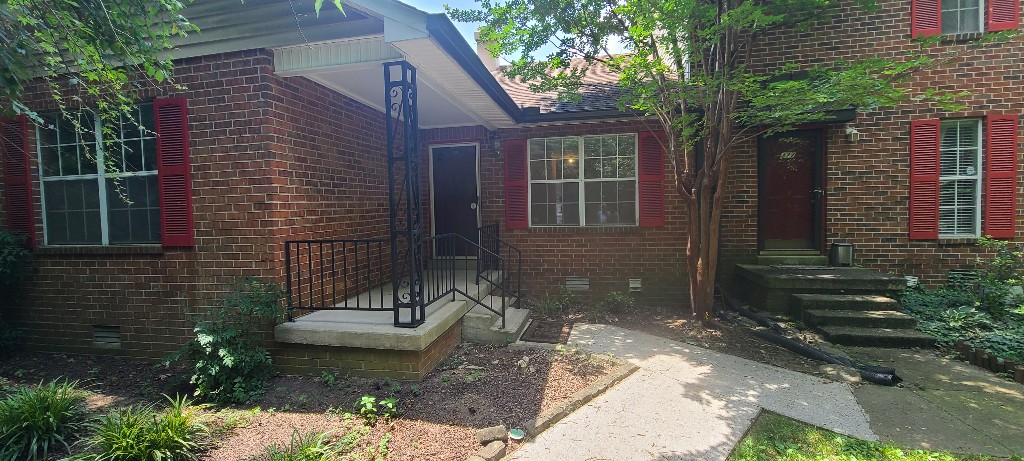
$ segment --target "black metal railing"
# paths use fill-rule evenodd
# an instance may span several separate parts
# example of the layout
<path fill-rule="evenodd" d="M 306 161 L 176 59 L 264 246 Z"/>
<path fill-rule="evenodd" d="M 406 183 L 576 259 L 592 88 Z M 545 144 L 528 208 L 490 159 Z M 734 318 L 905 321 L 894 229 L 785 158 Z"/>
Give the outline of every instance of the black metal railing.
<path fill-rule="evenodd" d="M 492 258 L 482 254 L 478 259 L 477 273 L 479 278 L 490 271 L 494 271 L 502 276 L 500 283 L 495 283 L 502 293 L 512 297 L 517 307 L 521 296 L 522 270 L 522 254 L 521 250 L 500 238 L 500 227 L 497 222 L 489 225 L 478 228 L 480 246 L 486 249 L 499 258 Z"/>
<path fill-rule="evenodd" d="M 505 258 L 474 242 L 459 234 L 452 233 L 427 238 L 427 248 L 431 249 L 432 253 L 426 263 L 428 270 L 425 271 L 425 298 L 428 304 L 449 295 L 454 300 L 459 293 L 470 301 L 499 316 L 504 329 L 506 309 L 516 301 L 506 284 L 508 269 Z M 481 273 L 478 262 L 482 259 L 487 260 L 492 268 Z"/>
<path fill-rule="evenodd" d="M 349 240 L 302 240 L 286 242 L 285 254 L 286 276 L 286 297 L 289 320 L 293 320 L 295 311 L 310 310 L 356 310 L 389 311 L 393 308 L 386 304 L 383 287 L 390 279 L 390 247 L 385 239 L 353 239 Z"/>
<path fill-rule="evenodd" d="M 305 311 L 334 310 L 394 311 L 396 326 L 406 326 L 410 323 L 400 317 L 393 299 L 415 299 L 419 297 L 407 296 L 413 288 L 410 282 L 408 264 L 392 268 L 391 243 L 384 239 L 359 239 L 355 240 L 299 240 L 286 242 L 285 254 L 286 276 L 286 297 L 289 321 L 294 320 L 296 314 Z M 520 250 L 500 239 L 497 224 L 478 228 L 479 240 L 474 242 L 459 234 L 447 234 L 424 238 L 419 264 L 423 295 L 416 308 L 421 309 L 447 296 L 455 300 L 460 294 L 468 300 L 499 316 L 504 329 L 506 308 L 518 306 L 521 289 L 522 258 Z"/>

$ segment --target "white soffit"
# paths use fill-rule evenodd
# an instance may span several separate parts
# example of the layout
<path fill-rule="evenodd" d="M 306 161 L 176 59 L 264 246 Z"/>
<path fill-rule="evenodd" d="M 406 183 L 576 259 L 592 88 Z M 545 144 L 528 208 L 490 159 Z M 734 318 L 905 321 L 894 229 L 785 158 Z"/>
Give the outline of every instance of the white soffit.
<path fill-rule="evenodd" d="M 278 48 L 274 50 L 275 73 L 283 77 L 302 76 L 350 97 L 379 111 L 384 112 L 384 77 L 383 64 L 404 59 L 404 55 L 390 44 L 385 42 L 383 36 L 363 38 Z M 466 107 L 440 83 L 429 74 L 418 72 L 417 83 L 421 128 L 430 128 L 475 125 L 484 125 L 494 129 L 493 124 Z"/>
<path fill-rule="evenodd" d="M 384 41 L 382 36 L 350 40 L 329 42 L 280 48 L 274 50 L 274 63 L 275 73 L 283 76 L 306 75 L 313 73 L 318 73 L 356 64 L 383 63 L 383 62 L 403 59 L 403 54 Z"/>
<path fill-rule="evenodd" d="M 383 63 L 406 59 L 417 69 L 420 127 L 429 128 L 476 125 L 483 125 L 491 129 L 513 127 L 515 123 L 471 77 L 430 39 L 417 39 L 388 43 L 383 35 L 285 47 L 274 49 L 274 72 L 283 77 L 303 76 L 351 97 L 380 111 L 384 110 Z"/>
<path fill-rule="evenodd" d="M 511 128 L 516 126 L 510 116 L 493 100 L 491 96 L 476 83 L 455 60 L 445 53 L 437 43 L 428 38 L 422 38 L 392 43 L 419 72 L 418 76 L 425 74 L 429 75 L 433 81 L 440 82 L 454 99 L 478 116 L 488 121 L 489 128 Z"/>

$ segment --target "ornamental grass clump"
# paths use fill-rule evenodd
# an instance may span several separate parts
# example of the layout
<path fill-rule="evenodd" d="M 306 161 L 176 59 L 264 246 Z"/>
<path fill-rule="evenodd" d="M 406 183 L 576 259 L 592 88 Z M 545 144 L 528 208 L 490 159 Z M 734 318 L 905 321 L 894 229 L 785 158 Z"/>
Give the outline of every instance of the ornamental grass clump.
<path fill-rule="evenodd" d="M 85 416 L 83 405 L 86 393 L 77 388 L 77 382 L 59 381 L 55 380 L 34 388 L 25 387 L 13 390 L 7 397 L 0 401 L 0 461 L 16 461 L 44 459 L 55 449 L 69 450 L 69 440 L 84 426 Z"/>
<path fill-rule="evenodd" d="M 202 406 L 193 405 L 186 397 L 169 398 L 171 406 L 160 412 L 151 405 L 113 409 L 90 424 L 92 434 L 85 442 L 87 451 L 70 458 L 74 461 L 136 461 L 140 460 L 169 461 L 189 461 L 199 459 L 199 454 L 205 450 L 209 441 L 209 428 L 203 423 Z"/>
<path fill-rule="evenodd" d="M 302 436 L 297 430 L 292 434 L 290 442 L 285 446 L 273 445 L 266 447 L 264 455 L 256 460 L 261 461 L 334 461 L 347 458 L 342 457 L 352 452 L 368 431 L 364 427 L 347 433 L 336 441 L 330 432 L 320 433 L 309 433 Z"/>

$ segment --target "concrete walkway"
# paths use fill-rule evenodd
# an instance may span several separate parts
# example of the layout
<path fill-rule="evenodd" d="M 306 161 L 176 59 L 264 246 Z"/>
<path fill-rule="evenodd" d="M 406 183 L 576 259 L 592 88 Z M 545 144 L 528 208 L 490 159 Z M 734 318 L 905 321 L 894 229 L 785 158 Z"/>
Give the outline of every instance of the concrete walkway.
<path fill-rule="evenodd" d="M 617 386 L 570 415 L 515 452 L 507 460 L 555 460 L 724 460 L 743 436 L 762 408 L 842 433 L 871 440 L 877 440 L 862 409 L 857 403 L 848 384 L 834 382 L 641 333 L 605 325 L 575 324 L 568 345 L 595 352 L 609 354 L 637 365 L 641 368 Z"/>
<path fill-rule="evenodd" d="M 896 368 L 898 374 L 905 380 L 902 387 L 894 388 L 868 385 L 858 386 L 854 391 L 854 395 L 870 417 L 871 428 L 884 440 L 908 447 L 1005 457 L 1024 454 L 1024 386 L 998 377 L 989 372 L 964 362 L 944 358 L 932 350 L 915 350 L 860 348 L 844 348 L 851 356 L 862 361 Z"/>

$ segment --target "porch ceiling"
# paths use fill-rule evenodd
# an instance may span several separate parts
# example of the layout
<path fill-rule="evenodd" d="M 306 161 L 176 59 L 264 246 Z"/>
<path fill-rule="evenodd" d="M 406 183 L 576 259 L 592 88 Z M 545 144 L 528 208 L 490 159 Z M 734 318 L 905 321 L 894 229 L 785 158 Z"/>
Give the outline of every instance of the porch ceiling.
<path fill-rule="evenodd" d="M 482 125 L 492 129 L 513 126 L 513 121 L 461 68 L 453 59 L 446 54 L 429 38 L 424 37 L 393 42 L 386 41 L 385 34 L 367 37 L 306 45 L 275 48 L 275 73 L 284 76 L 303 76 L 384 112 L 384 63 L 404 59 L 416 67 L 420 127 L 425 128 Z"/>

